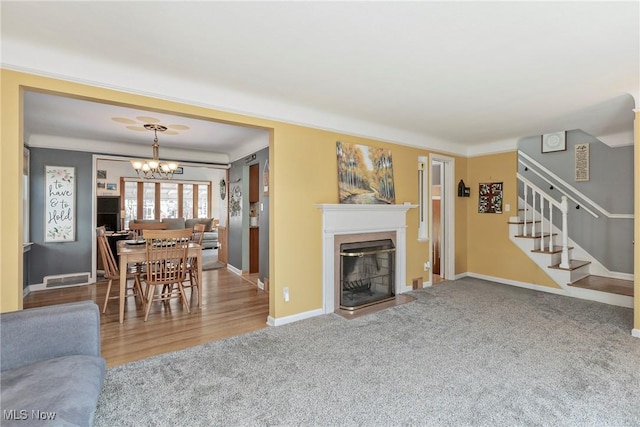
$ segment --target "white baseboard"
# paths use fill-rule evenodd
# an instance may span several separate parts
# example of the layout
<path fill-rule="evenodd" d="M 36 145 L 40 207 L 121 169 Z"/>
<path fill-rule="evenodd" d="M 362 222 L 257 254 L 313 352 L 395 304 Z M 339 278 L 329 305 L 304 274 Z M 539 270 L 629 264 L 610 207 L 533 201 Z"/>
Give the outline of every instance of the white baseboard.
<path fill-rule="evenodd" d="M 520 287 L 529 289 L 539 291 L 557 294 L 566 296 L 569 295 L 565 290 L 558 288 L 554 288 L 523 282 L 502 278 L 484 275 L 475 273 L 468 272 L 464 274 L 466 276 L 486 280 L 508 285 Z"/>
<path fill-rule="evenodd" d="M 323 309 L 317 309 L 309 311 L 279 318 L 273 318 L 272 316 L 268 316 L 267 321 L 268 326 L 279 326 L 314 317 L 319 316 L 324 314 Z"/>
<path fill-rule="evenodd" d="M 230 264 L 227 264 L 227 269 L 237 275 L 241 276 L 242 274 L 242 270 L 238 269 Z"/>
<path fill-rule="evenodd" d="M 632 332 L 632 336 L 638 338 L 640 338 L 640 329 L 633 329 Z"/>
<path fill-rule="evenodd" d="M 401 286 L 400 289 L 396 289 L 396 294 L 399 294 L 408 292 L 413 290 L 413 288 L 412 286 L 408 286 L 404 285 L 405 286 Z"/>
<path fill-rule="evenodd" d="M 432 285 L 432 281 L 425 281 L 427 282 L 423 282 L 422 285 L 423 288 L 431 287 Z"/>
<path fill-rule="evenodd" d="M 56 289 L 69 288 L 84 286 L 88 286 L 97 282 L 93 279 L 92 281 L 85 283 L 76 284 L 59 286 L 47 286 L 43 283 L 29 285 L 27 293 L 39 291 Z"/>
<path fill-rule="evenodd" d="M 554 288 L 543 286 L 496 277 L 467 272 L 465 276 L 491 281 L 503 284 L 525 288 L 538 291 L 567 296 L 575 298 L 599 302 L 607 304 L 629 308 L 633 308 L 633 301 L 631 297 L 579 288 L 572 288 L 566 289 Z"/>
<path fill-rule="evenodd" d="M 30 292 L 30 286 L 28 285 L 27 287 L 23 288 L 23 298 L 25 298 Z"/>

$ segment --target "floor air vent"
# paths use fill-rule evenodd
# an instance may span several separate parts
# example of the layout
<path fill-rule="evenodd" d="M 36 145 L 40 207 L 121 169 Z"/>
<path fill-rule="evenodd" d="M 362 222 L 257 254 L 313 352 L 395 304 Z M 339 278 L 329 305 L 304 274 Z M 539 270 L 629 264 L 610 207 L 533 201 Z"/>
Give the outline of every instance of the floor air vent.
<path fill-rule="evenodd" d="M 45 276 L 43 280 L 44 285 L 48 288 L 66 286 L 70 286 L 84 284 L 89 284 L 90 273 L 86 272 L 87 273 L 77 273 L 61 275 L 49 276 Z"/>

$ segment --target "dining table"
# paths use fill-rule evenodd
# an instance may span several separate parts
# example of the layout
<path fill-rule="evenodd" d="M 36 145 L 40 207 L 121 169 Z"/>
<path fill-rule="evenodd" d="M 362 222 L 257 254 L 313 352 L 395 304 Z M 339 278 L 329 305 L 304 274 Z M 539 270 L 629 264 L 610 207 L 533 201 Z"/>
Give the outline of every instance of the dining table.
<path fill-rule="evenodd" d="M 124 319 L 126 286 L 127 280 L 127 267 L 129 263 L 140 263 L 146 261 L 146 246 L 144 241 L 137 241 L 134 243 L 128 240 L 121 240 L 116 243 L 118 244 L 117 251 L 119 259 L 119 267 L 120 275 L 119 286 L 120 290 L 119 297 L 119 322 L 123 323 Z M 197 262 L 197 279 L 201 284 L 202 270 L 202 245 L 190 241 L 188 249 L 187 257 L 192 258 L 196 258 Z"/>

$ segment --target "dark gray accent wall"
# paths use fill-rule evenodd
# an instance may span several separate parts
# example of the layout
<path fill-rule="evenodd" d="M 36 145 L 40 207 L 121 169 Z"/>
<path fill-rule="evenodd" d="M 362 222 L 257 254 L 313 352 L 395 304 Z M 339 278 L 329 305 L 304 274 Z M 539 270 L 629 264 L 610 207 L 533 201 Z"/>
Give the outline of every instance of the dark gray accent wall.
<path fill-rule="evenodd" d="M 531 157 L 606 210 L 613 214 L 634 214 L 634 159 L 633 146 L 609 147 L 596 138 L 580 130 L 567 131 L 567 151 L 541 153 L 541 136 L 523 138 L 519 143 L 519 149 Z M 582 208 L 576 209 L 577 204 L 569 201 L 569 236 L 612 272 L 633 273 L 633 240 L 634 223 L 633 219 L 609 219 L 598 212 L 599 218 L 594 218 Z M 590 180 L 586 182 L 575 182 L 575 144 L 589 144 L 590 156 Z M 530 171 L 525 171 L 520 163 L 517 170 L 559 202 L 562 195 L 556 187 L 552 191 L 549 185 Z M 556 217 L 553 222 L 561 219 Z"/>
<path fill-rule="evenodd" d="M 269 155 L 268 147 L 255 153 L 255 158 L 247 163 L 244 158 L 233 162 L 229 171 L 229 204 L 231 205 L 232 191 L 239 186 L 242 196 L 241 204 L 242 210 L 241 215 L 233 216 L 231 206 L 229 206 L 228 243 L 228 260 L 231 265 L 242 270 L 249 270 L 249 259 L 248 255 L 249 247 L 249 204 L 248 200 L 249 184 L 249 166 L 258 163 L 260 170 L 260 180 L 262 180 L 262 172 Z M 260 187 L 259 196 L 259 202 L 263 208 L 259 213 L 259 251 L 260 255 L 259 270 L 259 276 L 261 280 L 269 277 L 269 196 L 264 194 Z"/>
<path fill-rule="evenodd" d="M 92 153 L 74 151 L 37 148 L 30 148 L 30 206 L 29 210 L 30 220 L 30 238 L 33 243 L 29 256 L 29 284 L 41 284 L 45 275 L 53 275 L 86 272 L 91 272 L 92 264 L 91 256 L 93 231 L 92 226 Z M 70 242 L 44 243 L 44 211 L 45 165 L 54 166 L 70 166 L 75 167 L 76 179 L 76 241 Z"/>
<path fill-rule="evenodd" d="M 229 205 L 228 240 L 228 263 L 238 269 L 242 270 L 249 267 L 243 266 L 243 248 L 247 243 L 244 242 L 243 230 L 244 226 L 243 221 L 245 214 L 248 216 L 247 208 L 243 205 L 248 197 L 248 186 L 246 189 L 247 181 L 243 176 L 243 171 L 244 161 L 237 161 L 231 164 L 229 171 L 229 192 L 228 201 Z M 233 206 L 238 196 L 238 190 L 240 193 L 240 203 L 241 211 L 238 215 Z"/>
<path fill-rule="evenodd" d="M 264 195 L 262 184 L 262 175 L 265 165 L 269 158 L 269 149 L 266 148 L 256 153 L 258 161 L 260 165 L 260 192 L 259 190 L 260 204 L 262 205 L 262 209 L 259 213 L 259 242 L 260 252 L 259 275 L 262 280 L 269 277 L 269 195 Z"/>

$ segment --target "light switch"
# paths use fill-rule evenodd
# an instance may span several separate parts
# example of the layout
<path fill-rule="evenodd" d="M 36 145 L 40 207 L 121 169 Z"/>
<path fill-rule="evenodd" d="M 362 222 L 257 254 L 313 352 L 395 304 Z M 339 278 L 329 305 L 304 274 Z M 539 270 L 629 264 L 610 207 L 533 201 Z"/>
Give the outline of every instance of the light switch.
<path fill-rule="evenodd" d="M 510 204 L 505 204 L 505 212 L 509 212 L 510 210 Z"/>

